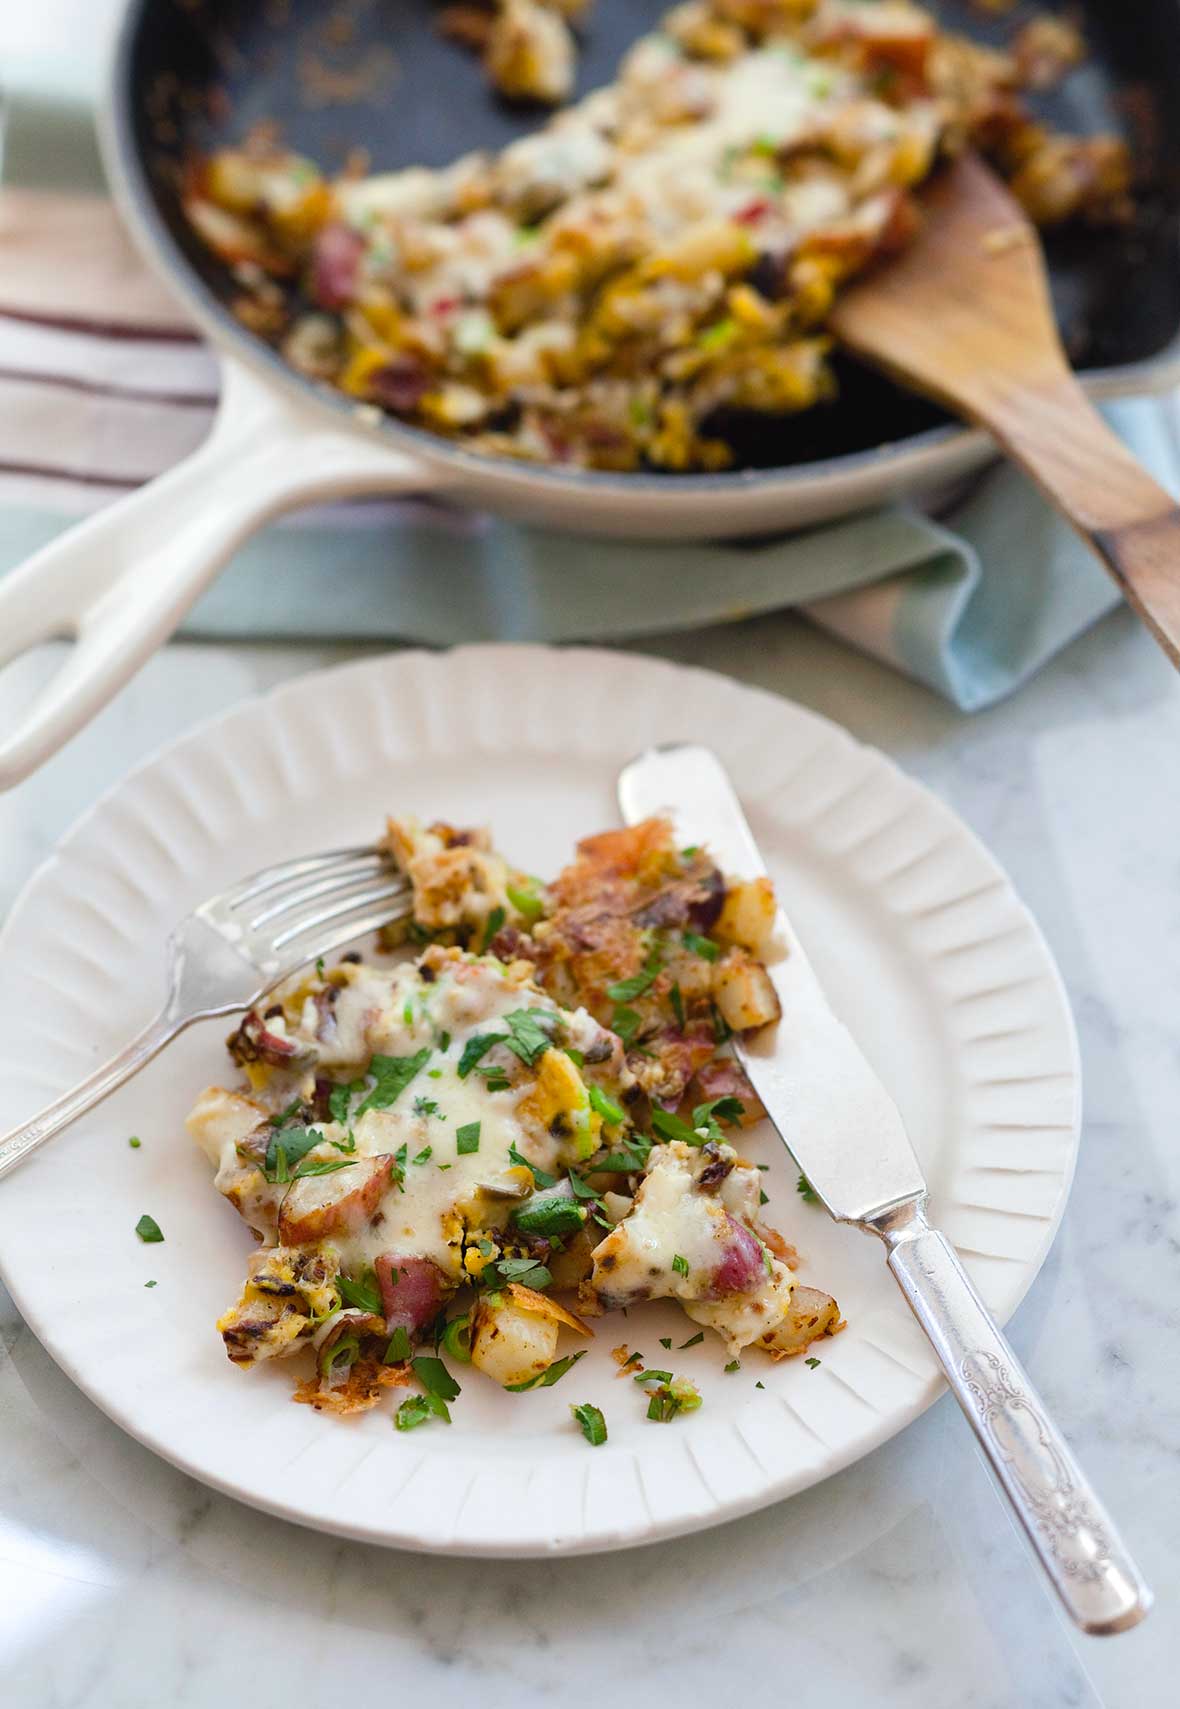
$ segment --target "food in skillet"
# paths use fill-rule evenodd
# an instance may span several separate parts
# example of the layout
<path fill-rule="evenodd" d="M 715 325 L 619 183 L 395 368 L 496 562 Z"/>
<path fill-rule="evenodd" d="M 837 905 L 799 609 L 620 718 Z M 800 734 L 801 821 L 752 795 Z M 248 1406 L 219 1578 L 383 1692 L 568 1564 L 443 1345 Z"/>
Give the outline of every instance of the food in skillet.
<path fill-rule="evenodd" d="M 742 1132 L 764 1114 L 726 1041 L 778 1018 L 778 998 L 763 964 L 776 912 L 769 882 L 730 883 L 703 849 L 676 849 L 667 823 L 655 821 L 589 838 L 551 887 L 511 868 L 482 833 L 392 820 L 388 847 L 412 883 L 413 915 L 384 933 L 386 944 L 414 954 L 378 967 L 354 957 L 286 985 L 263 1010 L 250 1012 L 228 1042 L 245 1083 L 202 1093 L 187 1124 L 217 1172 L 215 1182 L 260 1240 L 240 1299 L 218 1324 L 230 1359 L 240 1365 L 309 1353 L 296 1399 L 342 1414 L 371 1408 L 387 1386 L 422 1385 L 396 1412 L 403 1429 L 445 1410 L 437 1350 L 514 1390 L 557 1381 L 602 1313 L 668 1297 L 734 1361 L 747 1349 L 785 1358 L 842 1327 L 835 1299 L 794 1282 L 795 1252 L 762 1218 L 761 1172 L 743 1155 Z M 651 1417 L 667 1418 L 700 1400 L 667 1372 L 652 1380 Z"/>
<path fill-rule="evenodd" d="M 902 0 L 687 0 L 628 52 L 617 79 L 495 156 L 468 155 L 441 172 L 419 169 L 325 180 L 312 162 L 277 147 L 271 137 L 191 163 L 183 203 L 194 230 L 237 274 L 237 313 L 301 370 L 357 400 L 482 451 L 550 463 L 614 470 L 722 468 L 733 456 L 719 429 L 728 412 L 794 413 L 832 395 L 824 323 L 840 285 L 912 236 L 919 215 L 912 193 L 942 156 L 972 141 L 1003 171 L 1031 216 L 1041 224 L 1118 219 L 1127 213 L 1128 159 L 1121 141 L 1051 134 L 1029 117 L 1016 94 L 1021 74 L 1043 80 L 1048 54 L 1043 40 L 1015 58 L 941 32 L 928 14 Z"/>

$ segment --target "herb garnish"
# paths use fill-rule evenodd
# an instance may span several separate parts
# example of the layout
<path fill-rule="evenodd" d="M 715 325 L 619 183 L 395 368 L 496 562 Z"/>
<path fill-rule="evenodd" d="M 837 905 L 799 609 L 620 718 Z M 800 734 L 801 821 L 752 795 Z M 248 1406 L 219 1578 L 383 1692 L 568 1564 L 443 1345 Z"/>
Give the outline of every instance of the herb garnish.
<path fill-rule="evenodd" d="M 456 1131 L 456 1147 L 458 1155 L 465 1155 L 478 1152 L 480 1139 L 481 1122 L 477 1121 L 460 1126 Z"/>
<path fill-rule="evenodd" d="M 361 1280 L 356 1281 L 342 1274 L 336 1280 L 342 1297 L 348 1305 L 375 1315 L 380 1315 L 382 1311 L 382 1300 L 374 1271 L 370 1268 L 365 1271 Z"/>
<path fill-rule="evenodd" d="M 506 912 L 503 906 L 496 906 L 488 916 L 482 944 L 482 952 L 486 954 L 491 943 L 504 925 L 506 920 Z"/>
<path fill-rule="evenodd" d="M 650 1420 L 658 1422 L 668 1422 L 681 1413 L 698 1409 L 702 1403 L 700 1394 L 695 1385 L 685 1378 L 669 1378 L 651 1390 L 646 1416 Z"/>
<path fill-rule="evenodd" d="M 472 1034 L 465 1043 L 459 1060 L 457 1072 L 460 1079 L 465 1079 L 482 1059 L 494 1044 L 501 1042 L 505 1035 L 493 1033 Z"/>
<path fill-rule="evenodd" d="M 818 1357 L 807 1357 L 804 1362 L 810 1369 L 818 1368 L 822 1362 Z"/>
<path fill-rule="evenodd" d="M 533 1389 L 553 1386 L 563 1376 L 586 1354 L 584 1349 L 558 1360 L 551 1364 L 542 1372 L 524 1382 L 517 1384 L 505 1385 L 508 1392 L 525 1392 Z"/>
<path fill-rule="evenodd" d="M 129 1147 L 133 1149 L 137 1149 L 140 1148 L 142 1143 L 139 1137 L 135 1136 L 131 1136 L 128 1141 Z"/>
<path fill-rule="evenodd" d="M 142 1243 L 159 1243 L 164 1241 L 164 1236 L 154 1218 L 145 1213 L 140 1218 L 135 1226 L 135 1231 Z"/>
<path fill-rule="evenodd" d="M 549 1286 L 552 1280 L 551 1271 L 544 1265 L 529 1257 L 515 1258 L 502 1258 L 485 1266 L 478 1278 L 479 1283 L 492 1287 L 502 1284 L 515 1283 L 539 1292 Z"/>
<path fill-rule="evenodd" d="M 609 1027 L 626 1047 L 632 1043 L 642 1022 L 642 1017 L 634 1010 L 624 1006 L 616 1006 Z"/>
<path fill-rule="evenodd" d="M 595 1171 L 610 1171 L 624 1173 L 636 1172 L 645 1168 L 653 1143 L 643 1135 L 633 1134 L 626 1140 L 615 1145 L 605 1157 L 594 1161 L 592 1166 Z"/>
<path fill-rule="evenodd" d="M 686 948 L 691 952 L 709 962 L 715 962 L 720 952 L 718 945 L 710 939 L 691 931 L 685 931 L 682 935 L 682 940 Z"/>
<path fill-rule="evenodd" d="M 679 982 L 675 982 L 671 988 L 669 999 L 679 1027 L 683 1029 L 685 1025 L 685 1013 L 681 989 Z"/>
<path fill-rule="evenodd" d="M 689 1265 L 687 1260 L 680 1254 L 674 1254 L 672 1261 L 672 1267 L 675 1272 L 684 1277 L 687 1277 L 689 1273 Z"/>
<path fill-rule="evenodd" d="M 800 1172 L 796 1185 L 796 1190 L 805 1203 L 817 1204 L 821 1202 L 819 1198 L 805 1176 Z"/>
<path fill-rule="evenodd" d="M 513 1165 L 529 1169 L 537 1187 L 542 1188 L 550 1187 L 556 1184 L 557 1178 L 530 1161 L 522 1155 L 512 1142 L 509 1147 L 508 1156 Z"/>
<path fill-rule="evenodd" d="M 411 1161 L 412 1165 L 422 1165 L 429 1161 L 432 1154 L 432 1147 L 428 1145 L 421 1150 Z"/>
<path fill-rule="evenodd" d="M 685 1343 L 681 1344 L 679 1350 L 684 1350 L 700 1344 L 704 1339 L 704 1332 L 701 1331 L 689 1338 Z"/>
<path fill-rule="evenodd" d="M 558 1016 L 547 1011 L 536 1009 L 514 1011 L 503 1017 L 509 1029 L 509 1036 L 504 1040 L 506 1047 L 528 1066 L 533 1066 L 539 1057 L 552 1046 L 552 1036 L 557 1024 Z"/>
<path fill-rule="evenodd" d="M 651 950 L 641 971 L 631 977 L 612 983 L 606 987 L 606 995 L 614 1002 L 627 1004 L 645 993 L 655 981 L 663 964 L 660 950 L 657 946 Z"/>
<path fill-rule="evenodd" d="M 602 1445 L 607 1439 L 607 1428 L 602 1411 L 591 1403 L 583 1403 L 579 1405 L 570 1405 L 570 1413 L 579 1426 L 587 1442 L 592 1446 Z"/>
<path fill-rule="evenodd" d="M 393 1331 L 383 1359 L 384 1365 L 407 1363 L 411 1356 L 411 1345 L 407 1329 L 403 1326 L 398 1326 Z"/>
<path fill-rule="evenodd" d="M 666 1350 L 671 1350 L 672 1342 L 670 1337 L 659 1337 L 660 1343 Z"/>
<path fill-rule="evenodd" d="M 425 1066 L 431 1054 L 431 1047 L 425 1047 L 412 1056 L 400 1057 L 377 1054 L 371 1058 L 370 1071 L 376 1082 L 356 1112 L 358 1119 L 370 1110 L 387 1108 L 392 1104 Z"/>
<path fill-rule="evenodd" d="M 410 1396 L 400 1404 L 394 1416 L 395 1429 L 405 1431 L 418 1427 L 432 1418 L 439 1418 L 449 1424 L 451 1420 L 448 1408 L 441 1398 L 432 1394 Z"/>
<path fill-rule="evenodd" d="M 724 1366 L 724 1372 L 728 1374 L 736 1372 L 741 1369 L 741 1364 L 740 1360 L 735 1358 Z"/>
<path fill-rule="evenodd" d="M 513 1214 L 512 1221 L 523 1233 L 545 1237 L 560 1236 L 580 1231 L 586 1219 L 586 1213 L 572 1198 L 556 1193 L 534 1196 L 533 1201 L 518 1208 Z"/>
<path fill-rule="evenodd" d="M 419 1355 L 411 1359 L 411 1365 L 416 1377 L 428 1394 L 437 1396 L 444 1401 L 451 1401 L 459 1395 L 461 1388 L 440 1359 L 431 1355 Z"/>
<path fill-rule="evenodd" d="M 439 1114 L 439 1106 L 437 1101 L 423 1096 L 417 1096 L 414 1101 L 412 1112 L 415 1117 L 427 1118 Z"/>
<path fill-rule="evenodd" d="M 363 1078 L 346 1084 L 337 1084 L 332 1087 L 328 1096 L 328 1104 L 330 1117 L 344 1127 L 348 1125 L 348 1113 L 352 1096 L 363 1091 L 365 1086 Z"/>
<path fill-rule="evenodd" d="M 635 1375 L 633 1381 L 640 1384 L 652 1382 L 664 1383 L 672 1381 L 672 1372 L 664 1370 L 648 1369 Z"/>

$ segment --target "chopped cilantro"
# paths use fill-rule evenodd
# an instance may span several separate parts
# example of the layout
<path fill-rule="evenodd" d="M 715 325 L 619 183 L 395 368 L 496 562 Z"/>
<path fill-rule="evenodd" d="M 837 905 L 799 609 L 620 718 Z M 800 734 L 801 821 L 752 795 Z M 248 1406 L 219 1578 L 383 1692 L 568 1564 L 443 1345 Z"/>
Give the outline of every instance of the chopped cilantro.
<path fill-rule="evenodd" d="M 592 1446 L 602 1445 L 607 1439 L 607 1428 L 602 1411 L 591 1403 L 570 1406 L 571 1415 L 579 1426 L 587 1442 Z"/>
<path fill-rule="evenodd" d="M 574 1366 L 586 1353 L 582 1350 L 555 1361 L 539 1374 L 519 1384 L 504 1385 L 509 1392 L 523 1392 L 537 1388 L 546 1388 L 552 1386 Z"/>
<path fill-rule="evenodd" d="M 477 1152 L 479 1148 L 481 1124 L 479 1120 L 459 1127 L 456 1131 L 456 1147 L 458 1155 L 465 1155 Z"/>
<path fill-rule="evenodd" d="M 691 931 L 685 931 L 682 935 L 682 939 L 685 946 L 690 952 L 710 962 L 715 962 L 720 952 L 719 946 L 710 939 Z"/>
<path fill-rule="evenodd" d="M 399 1096 L 425 1066 L 431 1054 L 430 1047 L 425 1047 L 412 1056 L 400 1057 L 375 1054 L 370 1061 L 370 1073 L 376 1082 L 357 1111 L 357 1119 L 370 1110 L 386 1108 L 393 1104 Z"/>

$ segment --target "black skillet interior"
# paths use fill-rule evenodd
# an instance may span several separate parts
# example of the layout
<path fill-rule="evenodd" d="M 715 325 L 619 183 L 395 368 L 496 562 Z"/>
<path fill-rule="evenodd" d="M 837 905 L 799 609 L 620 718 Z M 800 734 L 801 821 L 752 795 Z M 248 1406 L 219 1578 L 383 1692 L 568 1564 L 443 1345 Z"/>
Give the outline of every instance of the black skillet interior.
<path fill-rule="evenodd" d="M 499 147 L 542 122 L 536 111 L 500 102 L 486 87 L 478 60 L 438 32 L 436 0 L 143 0 L 129 54 L 132 135 L 157 209 L 180 250 L 217 299 L 226 300 L 230 282 L 191 235 L 176 207 L 177 168 L 185 153 L 235 142 L 259 122 L 274 121 L 289 144 L 332 170 L 355 148 L 366 150 L 372 170 L 442 165 L 470 149 Z M 1060 129 L 1117 130 L 1131 140 L 1143 180 L 1134 227 L 1120 232 L 1083 231 L 1052 238 L 1049 249 L 1055 301 L 1070 353 L 1079 367 L 1107 367 L 1149 358 L 1180 332 L 1180 9 L 1170 0 L 1088 0 L 1084 10 L 1090 57 L 1059 89 L 1032 104 Z M 844 360 L 839 401 L 793 418 L 725 423 L 741 466 L 784 467 L 895 443 L 946 419 L 935 407 Z M 580 56 L 579 93 L 609 81 L 623 51 L 666 10 L 672 0 L 594 0 Z M 963 0 L 943 0 L 933 8 L 947 26 L 1002 43 L 1034 12 L 1026 0 L 999 18 Z"/>

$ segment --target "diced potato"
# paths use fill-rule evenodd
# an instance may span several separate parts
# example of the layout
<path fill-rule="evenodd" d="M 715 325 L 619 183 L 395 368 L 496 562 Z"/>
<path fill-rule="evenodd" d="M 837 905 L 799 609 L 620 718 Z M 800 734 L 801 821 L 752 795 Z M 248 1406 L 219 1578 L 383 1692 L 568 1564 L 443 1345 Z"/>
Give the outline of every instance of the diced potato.
<path fill-rule="evenodd" d="M 758 1339 L 757 1345 L 771 1353 L 772 1357 L 783 1358 L 801 1353 L 816 1340 L 834 1333 L 842 1326 L 839 1307 L 835 1299 L 813 1288 L 796 1285 L 792 1291 L 790 1306 L 779 1324 Z"/>
<path fill-rule="evenodd" d="M 781 1008 L 777 992 L 765 968 L 742 949 L 734 948 L 715 964 L 713 978 L 713 995 L 723 1019 L 734 1032 L 744 1032 L 770 1023 L 780 1018 Z"/>
<path fill-rule="evenodd" d="M 268 1119 L 268 1113 L 263 1105 L 250 1098 L 220 1087 L 210 1087 L 200 1095 L 186 1121 L 188 1132 L 204 1152 L 212 1166 L 216 1169 L 235 1163 L 235 1147 L 242 1142 L 262 1123 Z"/>
<path fill-rule="evenodd" d="M 481 1297 L 472 1313 L 471 1359 L 474 1366 L 503 1386 L 522 1383 L 542 1373 L 554 1361 L 560 1330 L 559 1322 L 524 1307 L 505 1293 Z"/>
<path fill-rule="evenodd" d="M 713 929 L 716 936 L 758 955 L 765 952 L 773 936 L 776 914 L 776 904 L 773 887 L 769 878 L 761 877 L 752 881 L 738 884 L 728 891 L 721 913 Z"/>
<path fill-rule="evenodd" d="M 294 1179 L 283 1201 L 279 1216 L 279 1237 L 284 1244 L 299 1245 L 357 1231 L 373 1214 L 391 1182 L 392 1156 L 359 1159 L 349 1167 L 324 1174 Z"/>

